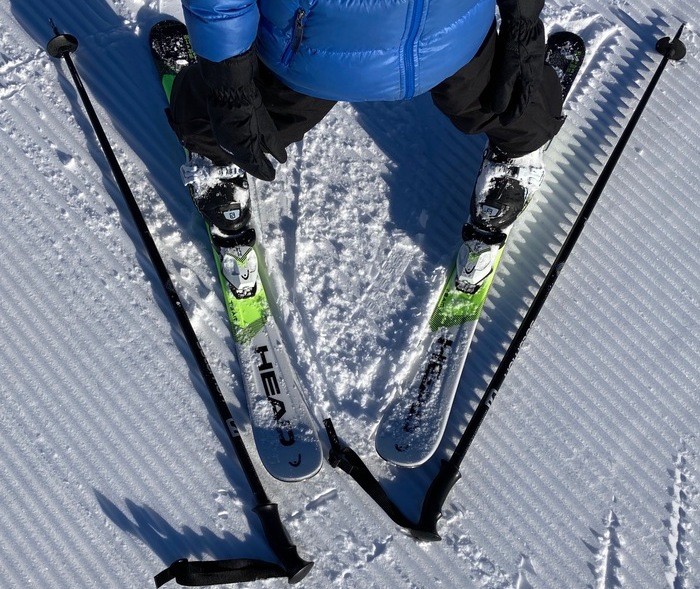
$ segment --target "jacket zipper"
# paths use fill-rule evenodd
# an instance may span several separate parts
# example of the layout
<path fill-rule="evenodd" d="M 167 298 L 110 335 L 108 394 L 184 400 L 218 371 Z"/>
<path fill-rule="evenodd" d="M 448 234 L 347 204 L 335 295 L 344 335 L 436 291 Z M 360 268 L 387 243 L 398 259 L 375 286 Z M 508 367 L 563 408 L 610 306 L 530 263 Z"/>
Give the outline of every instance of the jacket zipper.
<path fill-rule="evenodd" d="M 306 21 L 307 13 L 303 8 L 299 8 L 295 13 L 294 20 L 294 28 L 292 38 L 285 50 L 282 56 L 281 61 L 284 66 L 289 66 L 300 47 L 303 37 L 305 21 Z"/>
<path fill-rule="evenodd" d="M 409 99 L 413 97 L 415 92 L 415 69 L 414 46 L 417 39 L 422 19 L 424 0 L 415 0 L 413 5 L 411 22 L 407 39 L 404 48 L 404 69 L 406 77 L 405 86 L 405 98 Z"/>

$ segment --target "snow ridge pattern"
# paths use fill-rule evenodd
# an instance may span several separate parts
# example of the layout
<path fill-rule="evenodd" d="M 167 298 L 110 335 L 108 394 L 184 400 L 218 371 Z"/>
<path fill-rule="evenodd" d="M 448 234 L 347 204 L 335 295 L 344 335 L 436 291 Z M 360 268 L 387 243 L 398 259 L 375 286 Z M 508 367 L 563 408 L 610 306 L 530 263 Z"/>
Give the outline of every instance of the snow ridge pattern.
<path fill-rule="evenodd" d="M 339 434 L 359 452 L 408 516 L 417 518 L 423 493 L 465 425 L 602 166 L 658 63 L 653 43 L 687 21 L 687 59 L 669 66 L 604 194 L 509 374 L 469 453 L 439 525 L 441 543 L 421 544 L 401 533 L 346 475 L 329 468 L 298 486 L 262 478 L 300 552 L 317 563 L 302 585 L 310 589 L 362 589 L 650 587 L 697 589 L 700 566 L 698 490 L 700 325 L 700 193 L 700 77 L 699 6 L 688 0 L 623 2 L 550 0 L 544 14 L 548 30 L 572 29 L 587 41 L 587 57 L 562 132 L 547 154 L 545 186 L 513 230 L 464 371 L 443 443 L 431 461 L 412 471 L 387 466 L 374 453 L 373 429 L 395 383 L 401 382 L 455 251 L 485 139 L 461 136 L 424 96 L 402 103 L 339 104 L 289 155 L 272 183 L 256 183 L 256 210 L 285 339 L 297 351 L 294 363 L 318 422 L 331 415 Z M 272 558 L 256 519 L 245 480 L 102 154 L 63 65 L 45 55 L 50 19 L 80 40 L 74 59 L 250 450 L 254 445 L 205 229 L 177 175 L 183 155 L 163 116 L 164 100 L 148 55 L 147 32 L 158 19 L 183 16 L 176 0 L 0 0 L 0 170 L 3 204 L 0 225 L 0 572 L 3 588 L 151 588 L 152 575 L 176 559 Z M 278 578 L 256 586 L 280 589 L 288 584 Z"/>

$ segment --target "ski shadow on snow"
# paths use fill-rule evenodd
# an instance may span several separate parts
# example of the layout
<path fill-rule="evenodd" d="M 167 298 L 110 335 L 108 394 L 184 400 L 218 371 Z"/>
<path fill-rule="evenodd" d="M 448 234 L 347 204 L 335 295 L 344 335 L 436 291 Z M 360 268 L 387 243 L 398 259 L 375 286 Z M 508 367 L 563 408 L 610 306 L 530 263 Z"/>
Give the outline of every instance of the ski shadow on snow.
<path fill-rule="evenodd" d="M 433 296 L 441 272 L 446 272 L 452 262 L 460 240 L 461 228 L 467 217 L 470 199 L 486 140 L 483 134 L 468 136 L 458 131 L 433 103 L 429 93 L 407 101 L 353 103 L 350 114 L 371 139 L 374 149 L 382 152 L 385 165 L 379 188 L 386 199 L 388 213 L 383 228 L 384 236 L 373 238 L 386 247 L 388 255 L 379 260 L 379 264 L 407 266 L 397 285 L 382 280 L 381 271 L 378 278 L 379 297 L 396 288 L 406 293 L 376 324 L 377 331 L 368 328 L 364 335 L 368 341 L 367 345 L 344 339 L 352 336 L 341 334 L 336 343 L 340 350 L 359 348 L 360 356 L 354 360 L 361 365 L 374 365 L 369 386 L 336 398 L 336 409 L 357 418 L 369 431 L 375 424 L 377 415 L 387 400 L 387 385 L 395 376 L 395 367 L 399 362 L 416 322 L 415 315 L 417 309 L 422 309 Z M 379 346 L 384 352 L 378 364 L 371 351 Z M 408 242 L 415 244 L 418 255 L 408 253 Z M 358 305 L 355 312 L 361 315 L 368 312 L 365 305 Z M 373 303 L 369 294 L 366 302 Z M 377 392 L 368 394 L 366 388 Z"/>
<path fill-rule="evenodd" d="M 111 121 L 121 136 L 149 170 L 149 183 L 156 190 L 146 190 L 139 194 L 140 205 L 147 219 L 153 206 L 164 202 L 182 233 L 193 237 L 204 258 L 210 261 L 208 236 L 179 178 L 178 170 L 170 164 L 184 159 L 182 149 L 169 127 L 164 113 L 165 99 L 152 64 L 146 36 L 152 24 L 168 16 L 145 6 L 139 10 L 135 22 L 127 21 L 103 0 L 80 0 L 80 11 L 57 6 L 54 0 L 11 0 L 12 12 L 18 22 L 43 50 L 53 34 L 48 19 L 55 21 L 59 31 L 75 35 L 80 43 L 74 61 L 94 105 L 106 111 L 102 124 Z M 202 376 L 186 340 L 179 329 L 176 316 L 145 249 L 136 225 L 112 174 L 63 60 L 49 62 L 56 67 L 60 84 L 77 123 L 84 132 L 89 152 L 103 174 L 102 182 L 119 213 L 124 229 L 135 245 L 138 262 L 153 288 L 153 297 L 170 323 L 172 339 L 188 364 L 191 382 L 207 407 L 212 429 L 231 456 L 221 453 L 219 459 L 236 495 L 248 496 L 250 492 Z M 216 557 L 229 554 L 231 545 L 244 544 L 227 534 L 221 539 L 208 529 L 176 531 L 149 507 L 126 501 L 134 521 L 96 490 L 101 506 L 116 524 L 141 538 L 163 557 L 166 564 L 182 555 L 174 553 L 186 546 L 192 555 L 205 552 Z M 120 85 L 100 83 L 110 72 L 129 71 L 129 76 L 120 76 Z M 230 407 L 239 427 L 248 423 L 247 415 L 238 407 Z M 125 167 L 124 157 L 117 151 L 117 157 Z M 139 124 L 134 124 L 134 113 L 138 113 Z M 211 276 L 215 272 L 212 261 Z"/>
<path fill-rule="evenodd" d="M 448 269 L 457 250 L 463 224 L 467 218 L 472 191 L 481 162 L 486 141 L 484 134 L 467 135 L 457 130 L 446 116 L 437 109 L 428 93 L 407 101 L 352 103 L 357 122 L 386 157 L 388 170 L 382 174 L 388 206 L 387 233 L 398 237 L 405 236 L 419 247 L 422 256 L 410 262 L 413 269 L 420 264 L 417 275 L 429 277 L 438 268 Z M 414 321 L 415 308 L 432 297 L 435 284 L 415 277 L 405 278 L 410 281 L 411 299 L 382 320 L 390 328 L 379 335 L 378 344 L 385 351 L 372 379 L 372 388 L 377 390 L 376 398 L 372 401 L 364 388 L 355 394 L 348 392 L 343 399 L 336 399 L 335 410 L 354 417 L 359 429 L 370 433 L 386 400 L 386 383 L 392 376 L 392 366 L 398 361 Z M 435 471 L 432 463 L 416 469 L 391 468 L 375 454 L 372 439 L 354 440 L 348 437 L 347 442 L 361 455 L 400 509 L 410 519 L 417 520 L 421 509 L 420 502 Z"/>

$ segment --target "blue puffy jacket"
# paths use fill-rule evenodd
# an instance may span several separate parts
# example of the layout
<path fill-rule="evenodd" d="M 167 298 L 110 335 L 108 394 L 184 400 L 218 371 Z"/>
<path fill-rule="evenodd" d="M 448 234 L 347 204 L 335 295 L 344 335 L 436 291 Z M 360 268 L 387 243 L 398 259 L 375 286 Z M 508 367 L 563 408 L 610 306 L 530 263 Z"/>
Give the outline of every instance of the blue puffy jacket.
<path fill-rule="evenodd" d="M 182 0 L 185 16 L 195 52 L 212 61 L 219 61 L 244 52 L 255 42 L 259 58 L 290 87 L 305 94 L 326 99 L 352 101 L 407 99 L 427 91 L 454 73 L 474 57 L 494 20 L 496 0 Z"/>

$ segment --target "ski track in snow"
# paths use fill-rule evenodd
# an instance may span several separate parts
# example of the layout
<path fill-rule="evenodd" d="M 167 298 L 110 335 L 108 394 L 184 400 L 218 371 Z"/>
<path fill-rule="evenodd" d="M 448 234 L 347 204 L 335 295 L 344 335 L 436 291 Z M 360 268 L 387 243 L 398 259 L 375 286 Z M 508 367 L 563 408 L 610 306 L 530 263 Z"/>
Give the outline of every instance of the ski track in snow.
<path fill-rule="evenodd" d="M 547 26 L 578 31 L 587 42 L 587 61 L 569 100 L 567 123 L 547 154 L 547 183 L 514 230 L 481 321 L 442 445 L 432 461 L 412 471 L 390 468 L 374 455 L 371 433 L 394 385 L 401 382 L 453 256 L 485 140 L 461 135 L 435 110 L 427 96 L 396 104 L 341 104 L 289 154 L 274 183 L 256 183 L 257 216 L 287 341 L 298 350 L 293 362 L 308 390 L 316 421 L 331 414 L 339 433 L 364 458 L 408 517 L 417 517 L 423 492 L 456 441 L 658 61 L 652 42 L 686 22 L 687 60 L 669 66 L 606 190 L 517 359 L 462 468 L 463 477 L 449 496 L 439 526 L 442 543 L 419 544 L 395 527 L 346 475 L 327 466 L 307 483 L 287 485 L 262 477 L 301 553 L 317 562 L 302 587 L 382 589 L 700 588 L 698 482 L 700 278 L 697 232 L 700 220 L 700 77 L 697 3 L 687 0 L 586 2 L 551 0 L 544 11 Z M 179 0 L 0 0 L 0 177 L 4 188 L 0 230 L 0 575 L 2 587 L 152 587 L 152 575 L 175 559 L 273 558 L 251 507 L 252 499 L 206 391 L 63 65 L 42 50 L 51 34 L 48 18 L 80 39 L 75 61 L 253 457 L 244 399 L 204 229 L 176 175 L 183 154 L 168 128 L 146 45 L 148 27 L 164 15 L 182 16 Z M 286 580 L 268 580 L 252 587 L 286 587 Z"/>
<path fill-rule="evenodd" d="M 690 516 L 697 508 L 696 504 L 699 493 L 696 483 L 694 466 L 696 457 L 684 442 L 676 457 L 674 468 L 668 472 L 673 478 L 672 486 L 668 489 L 672 500 L 666 505 L 669 516 L 665 523 L 668 529 L 668 555 L 665 559 L 668 569 L 666 576 L 668 582 L 668 586 L 674 589 L 685 589 L 693 586 L 694 581 L 697 577 L 697 569 L 694 570 L 689 557 L 692 552 L 692 545 L 690 541 L 693 529 Z"/>
<path fill-rule="evenodd" d="M 594 555 L 594 561 L 588 564 L 595 578 L 595 585 L 588 585 L 593 589 L 616 589 L 624 586 L 624 582 L 620 574 L 622 563 L 620 557 L 622 546 L 619 530 L 620 522 L 612 509 L 606 518 L 604 532 L 599 533 L 591 528 L 591 533 L 598 538 L 598 547 L 586 544 Z"/>

